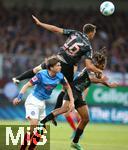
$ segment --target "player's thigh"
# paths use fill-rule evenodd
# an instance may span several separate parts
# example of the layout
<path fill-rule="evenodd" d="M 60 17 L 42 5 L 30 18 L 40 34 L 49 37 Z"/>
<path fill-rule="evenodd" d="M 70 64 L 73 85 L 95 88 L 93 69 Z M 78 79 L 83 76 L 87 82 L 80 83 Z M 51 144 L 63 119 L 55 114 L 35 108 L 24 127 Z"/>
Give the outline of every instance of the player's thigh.
<path fill-rule="evenodd" d="M 39 111 L 39 120 L 41 120 L 45 118 L 46 116 L 46 105 L 44 101 L 43 100 L 40 104 Z"/>
<path fill-rule="evenodd" d="M 28 119 L 30 123 L 31 126 L 34 127 L 38 125 L 38 119 Z"/>
<path fill-rule="evenodd" d="M 65 109 L 67 112 L 69 109 L 69 105 L 70 101 L 66 100 L 63 100 L 63 103 L 61 108 Z"/>
<path fill-rule="evenodd" d="M 62 106 L 63 102 L 63 98 L 65 94 L 65 92 L 63 91 L 61 91 L 57 98 L 56 105 L 55 103 L 55 108 L 54 109 L 60 108 Z"/>
<path fill-rule="evenodd" d="M 37 106 L 33 105 L 25 105 L 26 115 L 26 119 L 30 119 L 29 120 L 33 119 L 37 119 L 38 121 L 39 115 L 39 108 Z"/>
<path fill-rule="evenodd" d="M 26 117 L 26 118 L 30 120 L 33 119 L 37 119 L 38 121 L 39 117 L 39 108 L 37 100 L 31 93 L 27 98 L 25 103 Z"/>
<path fill-rule="evenodd" d="M 89 119 L 89 115 L 88 106 L 86 105 L 84 105 L 79 107 L 78 106 L 77 110 L 81 118 L 88 120 Z"/>
<path fill-rule="evenodd" d="M 75 107 L 79 114 L 81 118 L 85 120 L 85 119 L 88 120 L 89 119 L 88 108 L 88 107 L 85 100 L 83 99 L 82 94 L 83 93 L 79 92 L 76 91 L 77 96 L 76 94 L 75 105 Z"/>
<path fill-rule="evenodd" d="M 61 67 L 62 67 L 61 71 L 64 75 L 70 84 L 71 83 L 73 82 L 74 69 L 73 65 L 63 63 L 62 61 L 61 63 Z"/>

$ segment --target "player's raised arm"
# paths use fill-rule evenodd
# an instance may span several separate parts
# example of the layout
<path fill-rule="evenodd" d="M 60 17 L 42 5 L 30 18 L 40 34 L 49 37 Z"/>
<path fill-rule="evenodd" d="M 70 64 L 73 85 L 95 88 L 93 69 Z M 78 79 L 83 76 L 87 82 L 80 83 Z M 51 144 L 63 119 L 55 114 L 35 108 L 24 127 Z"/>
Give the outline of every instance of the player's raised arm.
<path fill-rule="evenodd" d="M 98 68 L 92 63 L 91 59 L 85 59 L 85 65 L 87 69 L 91 71 L 102 75 L 102 70 Z"/>
<path fill-rule="evenodd" d="M 60 28 L 56 26 L 48 24 L 42 22 L 37 18 L 33 15 L 32 16 L 32 17 L 34 21 L 36 24 L 37 25 L 52 32 L 54 32 L 63 34 L 63 28 Z"/>
<path fill-rule="evenodd" d="M 12 78 L 12 80 L 15 84 L 19 84 L 20 82 L 20 81 L 31 78 L 38 72 L 43 69 L 44 65 L 43 67 L 44 64 L 43 63 L 39 65 L 29 70 L 28 70 L 21 74 L 17 76 Z"/>

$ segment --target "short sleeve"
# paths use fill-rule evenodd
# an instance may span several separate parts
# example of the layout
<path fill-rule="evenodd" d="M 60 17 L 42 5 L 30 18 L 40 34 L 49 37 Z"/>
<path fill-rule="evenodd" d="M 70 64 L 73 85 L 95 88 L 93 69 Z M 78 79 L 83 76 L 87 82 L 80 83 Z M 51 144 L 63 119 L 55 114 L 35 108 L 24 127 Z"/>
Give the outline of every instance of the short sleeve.
<path fill-rule="evenodd" d="M 63 34 L 68 36 L 78 31 L 75 30 L 69 29 L 68 29 L 63 29 Z"/>
<path fill-rule="evenodd" d="M 41 74 L 39 73 L 37 73 L 30 81 L 33 85 L 38 84 L 40 83 L 42 78 L 41 79 Z"/>
<path fill-rule="evenodd" d="M 67 85 L 67 83 L 64 77 L 64 75 L 60 83 L 63 85 Z"/>
<path fill-rule="evenodd" d="M 86 46 L 85 50 L 84 51 L 84 58 L 87 59 L 91 59 L 92 61 L 92 48 L 90 46 Z"/>

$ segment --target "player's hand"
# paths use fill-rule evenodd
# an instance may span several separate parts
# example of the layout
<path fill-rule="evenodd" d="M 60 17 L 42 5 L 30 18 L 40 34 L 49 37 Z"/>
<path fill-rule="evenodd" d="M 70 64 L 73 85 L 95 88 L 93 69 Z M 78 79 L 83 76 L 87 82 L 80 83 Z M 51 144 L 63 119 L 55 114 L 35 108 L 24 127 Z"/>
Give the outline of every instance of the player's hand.
<path fill-rule="evenodd" d="M 19 93 L 17 97 L 13 100 L 13 105 L 15 105 L 19 104 L 23 97 L 23 93 Z"/>
<path fill-rule="evenodd" d="M 108 77 L 104 75 L 102 75 L 101 79 L 103 82 L 107 82 L 108 81 Z"/>
<path fill-rule="evenodd" d="M 12 78 L 13 83 L 18 84 L 21 82 L 16 78 L 14 78 L 16 77 Z"/>
<path fill-rule="evenodd" d="M 107 83 L 110 88 L 114 88 L 118 86 L 119 86 L 119 84 L 114 82 L 112 83 Z"/>
<path fill-rule="evenodd" d="M 13 101 L 13 105 L 18 105 L 19 104 L 21 100 L 20 100 L 17 98 L 16 97 Z"/>
<path fill-rule="evenodd" d="M 40 23 L 39 19 L 37 19 L 33 14 L 32 17 L 34 21 L 36 24 L 36 25 L 40 25 L 41 21 Z"/>

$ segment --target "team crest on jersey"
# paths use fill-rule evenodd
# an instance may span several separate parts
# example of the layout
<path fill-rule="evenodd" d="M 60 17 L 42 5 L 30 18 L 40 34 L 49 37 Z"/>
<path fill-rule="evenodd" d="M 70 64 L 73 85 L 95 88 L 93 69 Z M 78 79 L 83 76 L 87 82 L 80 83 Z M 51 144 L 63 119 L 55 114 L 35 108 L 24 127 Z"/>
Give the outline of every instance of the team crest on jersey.
<path fill-rule="evenodd" d="M 31 114 L 33 117 L 35 115 L 35 111 L 32 111 Z"/>
<path fill-rule="evenodd" d="M 36 82 L 38 79 L 35 75 L 32 79 L 33 82 Z"/>

